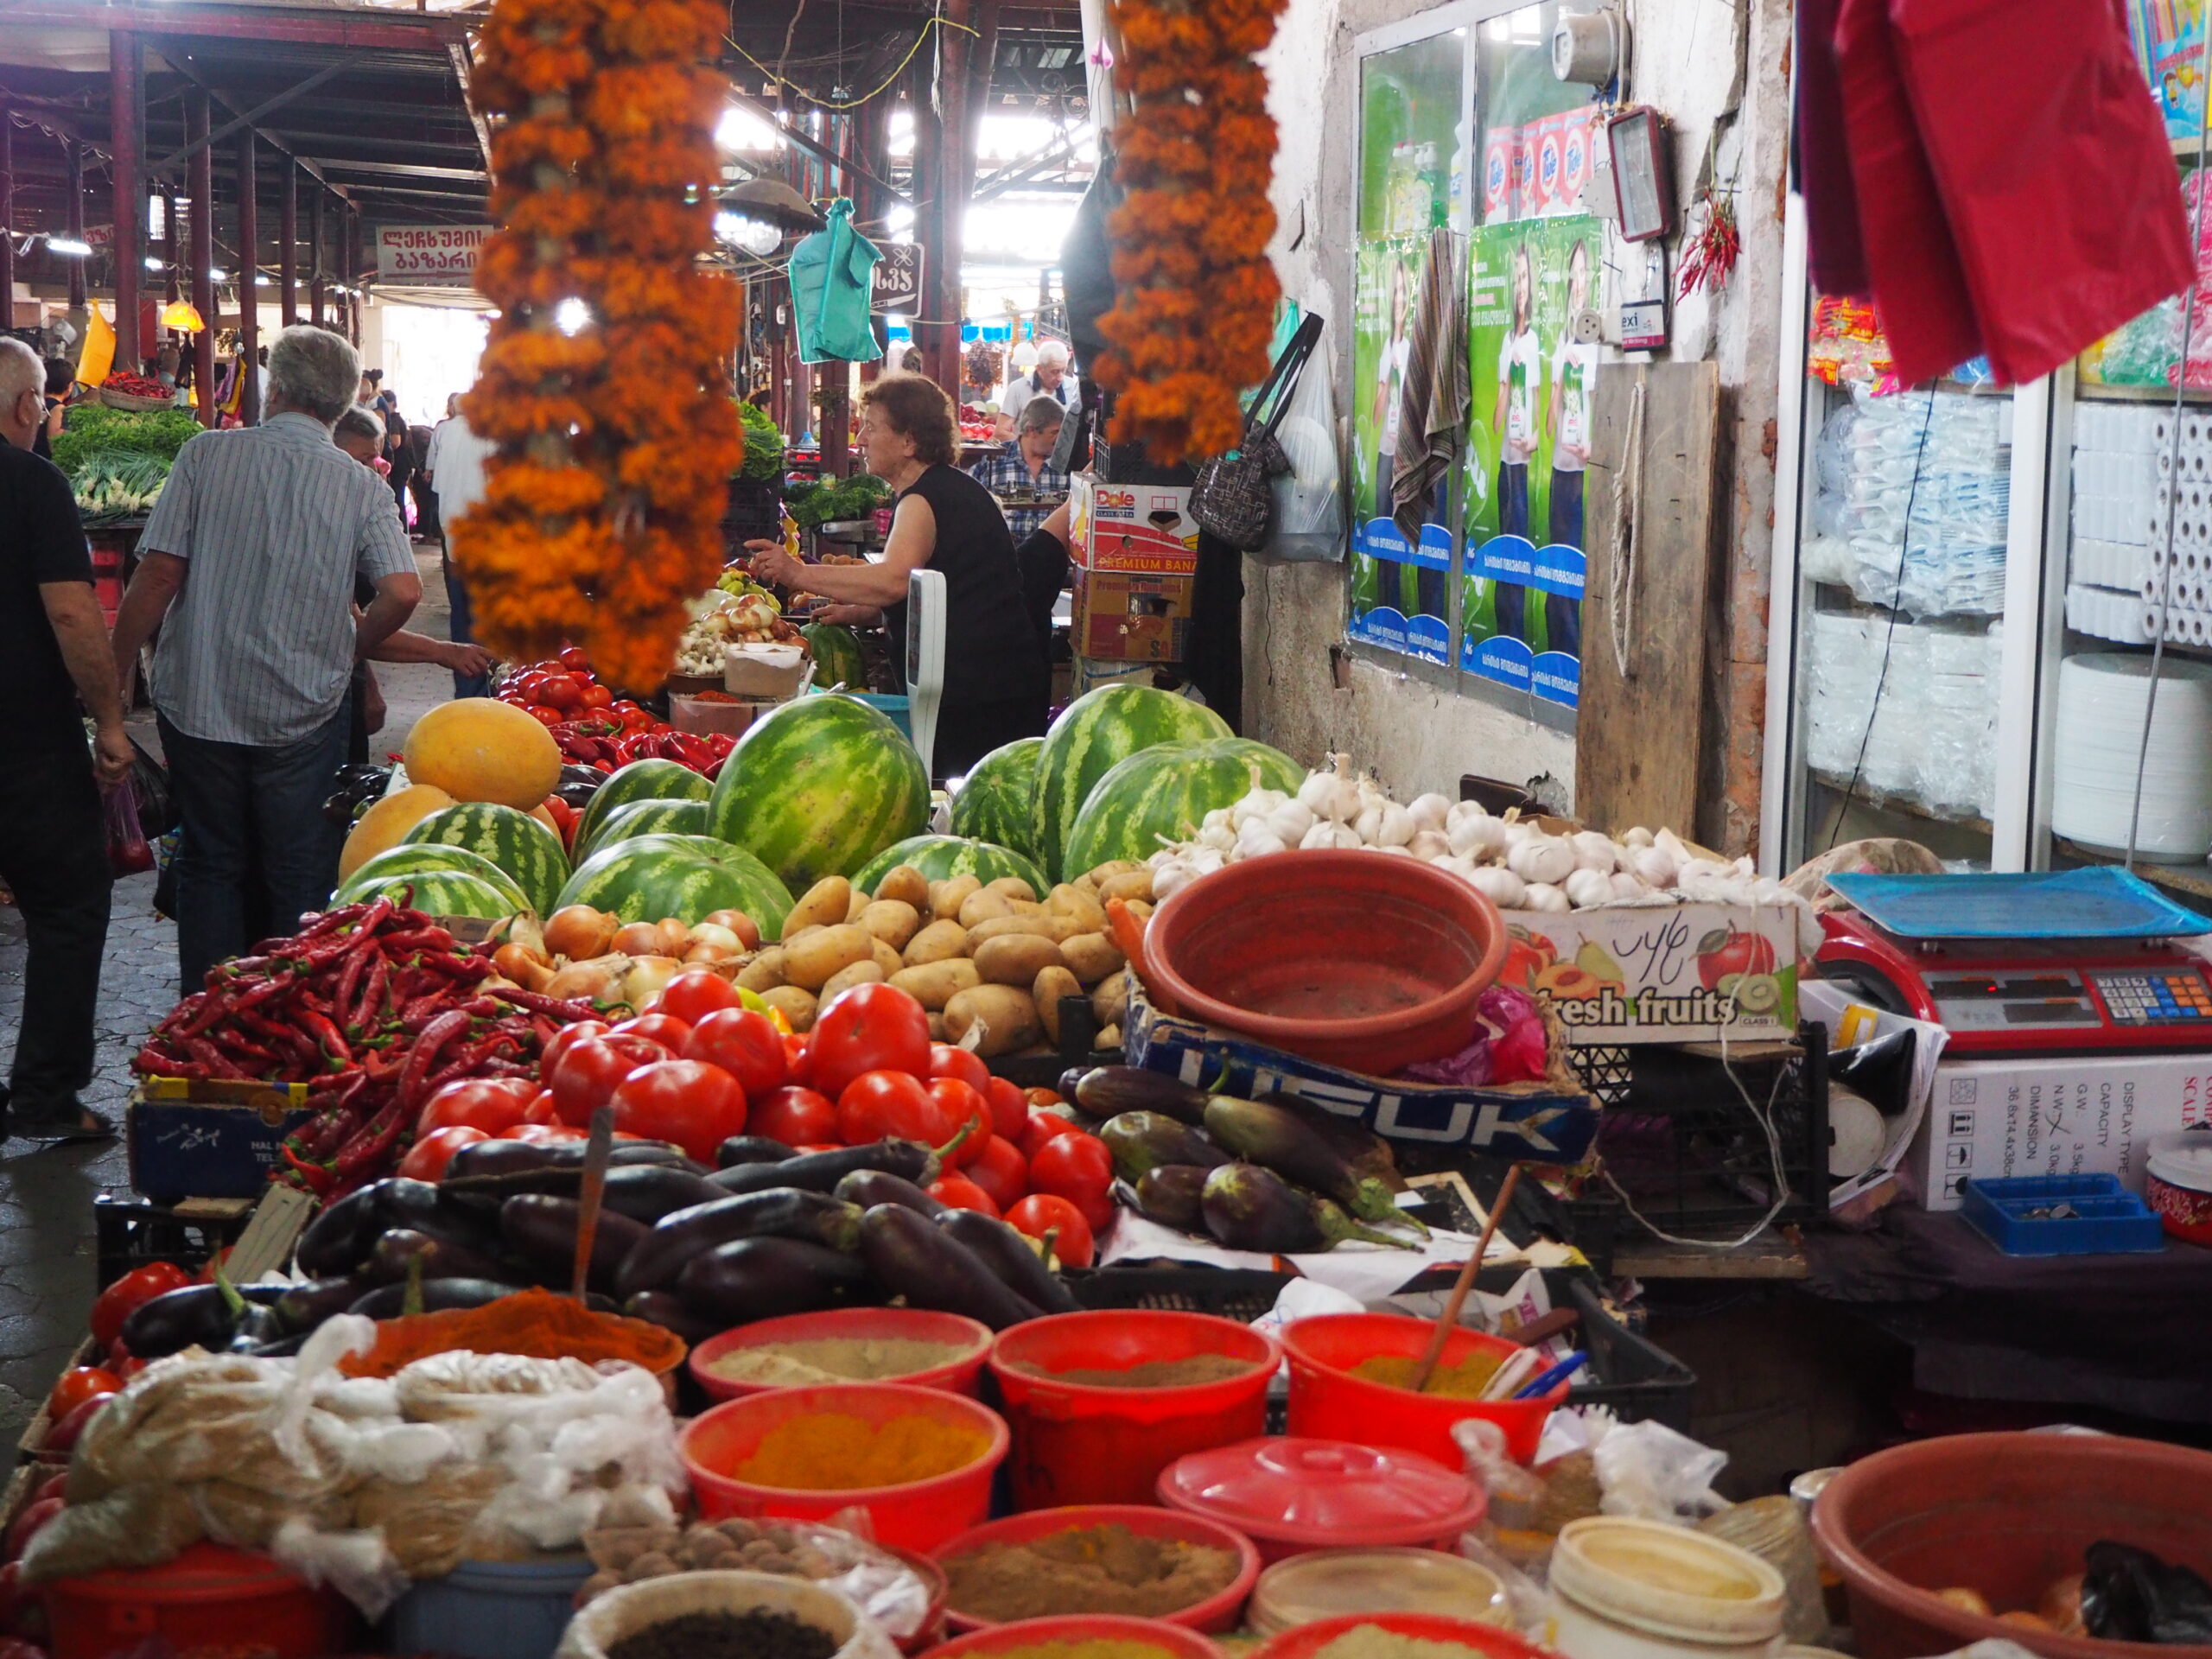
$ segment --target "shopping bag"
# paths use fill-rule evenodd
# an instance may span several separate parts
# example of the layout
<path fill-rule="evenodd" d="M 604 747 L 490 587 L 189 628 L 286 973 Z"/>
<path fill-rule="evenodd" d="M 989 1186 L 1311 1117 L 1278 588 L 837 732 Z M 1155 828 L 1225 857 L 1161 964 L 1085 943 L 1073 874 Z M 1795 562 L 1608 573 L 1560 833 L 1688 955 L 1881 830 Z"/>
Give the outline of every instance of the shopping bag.
<path fill-rule="evenodd" d="M 1274 436 L 1290 466 L 1270 481 L 1274 517 L 1267 537 L 1255 556 L 1269 563 L 1340 562 L 1346 556 L 1349 531 L 1337 442 L 1332 379 L 1325 360 L 1310 362 L 1287 400 Z"/>
<path fill-rule="evenodd" d="M 881 256 L 875 245 L 853 227 L 851 201 L 839 197 L 828 209 L 828 227 L 804 238 L 793 251 L 787 265 L 802 362 L 810 364 L 835 360 L 869 362 L 883 356 L 869 319 L 873 270 Z"/>
<path fill-rule="evenodd" d="M 1275 361 L 1249 409 L 1243 438 L 1237 449 L 1205 462 L 1198 470 L 1192 493 L 1191 514 L 1201 528 L 1243 552 L 1256 551 L 1267 540 L 1273 513 L 1272 480 L 1289 471 L 1290 463 L 1275 435 L 1321 327 L 1321 318 L 1309 314 Z"/>
<path fill-rule="evenodd" d="M 108 856 L 111 872 L 118 877 L 151 870 L 155 866 L 155 855 L 141 828 L 136 791 L 128 776 L 104 796 L 104 812 Z"/>

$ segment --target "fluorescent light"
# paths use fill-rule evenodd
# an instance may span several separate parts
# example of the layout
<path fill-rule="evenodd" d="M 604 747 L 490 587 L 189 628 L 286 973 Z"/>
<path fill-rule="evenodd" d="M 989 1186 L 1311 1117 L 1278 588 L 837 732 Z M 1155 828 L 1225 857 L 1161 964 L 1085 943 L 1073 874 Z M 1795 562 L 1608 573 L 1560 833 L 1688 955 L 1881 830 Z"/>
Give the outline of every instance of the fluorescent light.
<path fill-rule="evenodd" d="M 149 255 L 145 257 L 143 262 L 145 269 L 149 271 L 158 272 L 165 269 L 163 263 Z"/>
<path fill-rule="evenodd" d="M 229 280 L 227 273 L 220 268 L 211 268 L 207 273 L 209 280 L 215 283 L 222 283 Z"/>
<path fill-rule="evenodd" d="M 571 296 L 560 301 L 554 310 L 554 322 L 563 334 L 573 336 L 581 332 L 591 321 L 591 311 L 581 298 Z"/>
<path fill-rule="evenodd" d="M 89 243 L 73 238 L 48 236 L 46 239 L 48 252 L 65 257 L 88 257 L 92 251 Z"/>
<path fill-rule="evenodd" d="M 265 275 L 257 273 L 254 279 L 254 286 L 258 287 L 269 287 L 273 285 L 271 279 Z"/>

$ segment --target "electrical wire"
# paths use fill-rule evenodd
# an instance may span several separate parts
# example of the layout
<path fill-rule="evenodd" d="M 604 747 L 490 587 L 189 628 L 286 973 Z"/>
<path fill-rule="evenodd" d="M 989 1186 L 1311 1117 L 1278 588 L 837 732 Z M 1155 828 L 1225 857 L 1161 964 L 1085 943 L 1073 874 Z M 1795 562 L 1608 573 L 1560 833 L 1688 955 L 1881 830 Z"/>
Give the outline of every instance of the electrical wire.
<path fill-rule="evenodd" d="M 894 69 L 872 91 L 853 99 L 823 99 L 787 79 L 754 56 L 726 33 L 725 43 L 783 91 L 817 107 L 832 111 L 857 109 L 893 88 L 928 41 L 933 29 L 957 29 L 980 37 L 980 31 L 971 26 L 934 15 L 925 21 L 912 46 Z"/>

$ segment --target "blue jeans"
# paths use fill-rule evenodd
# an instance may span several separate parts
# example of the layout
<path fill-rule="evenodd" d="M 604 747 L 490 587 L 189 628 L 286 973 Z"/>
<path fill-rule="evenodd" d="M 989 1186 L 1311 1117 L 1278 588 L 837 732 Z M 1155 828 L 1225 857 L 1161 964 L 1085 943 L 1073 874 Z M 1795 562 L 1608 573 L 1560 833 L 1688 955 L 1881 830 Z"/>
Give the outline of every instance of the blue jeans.
<path fill-rule="evenodd" d="M 181 827 L 175 871 L 181 983 L 186 994 L 200 988 L 210 966 L 243 952 L 258 937 L 294 933 L 300 914 L 324 908 L 334 885 L 343 830 L 326 819 L 321 809 L 345 755 L 349 713 L 345 705 L 310 735 L 286 745 L 266 747 L 202 740 L 181 733 L 163 715 L 157 722 Z"/>
<path fill-rule="evenodd" d="M 456 643 L 474 643 L 473 619 L 467 591 L 462 577 L 455 569 L 448 554 L 442 562 L 444 582 L 449 605 L 449 638 Z M 465 676 L 456 672 L 454 677 L 455 698 L 485 697 L 490 695 L 489 674 Z"/>

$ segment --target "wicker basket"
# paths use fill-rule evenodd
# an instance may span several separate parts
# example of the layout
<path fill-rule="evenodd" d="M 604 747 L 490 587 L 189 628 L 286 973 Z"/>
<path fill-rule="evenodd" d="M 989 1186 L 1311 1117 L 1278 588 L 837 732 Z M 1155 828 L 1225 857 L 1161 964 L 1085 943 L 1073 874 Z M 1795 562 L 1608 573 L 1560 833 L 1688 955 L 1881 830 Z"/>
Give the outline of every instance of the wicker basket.
<path fill-rule="evenodd" d="M 172 408 L 175 404 L 173 397 L 158 397 L 141 396 L 104 386 L 97 389 L 99 400 L 105 406 L 122 410 L 136 412 L 148 412 Z"/>

